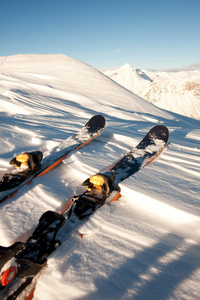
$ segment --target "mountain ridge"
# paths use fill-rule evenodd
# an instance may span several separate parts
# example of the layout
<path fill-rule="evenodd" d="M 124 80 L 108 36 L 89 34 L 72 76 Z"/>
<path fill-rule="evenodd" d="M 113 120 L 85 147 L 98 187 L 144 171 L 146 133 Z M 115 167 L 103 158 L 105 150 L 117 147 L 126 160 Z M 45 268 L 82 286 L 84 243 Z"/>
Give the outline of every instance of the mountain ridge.
<path fill-rule="evenodd" d="M 108 70 L 103 73 L 129 90 L 161 108 L 177 113 L 193 118 L 200 120 L 200 70 L 194 70 L 174 72 L 154 72 L 145 70 L 141 70 L 127 64 L 116 70 Z"/>

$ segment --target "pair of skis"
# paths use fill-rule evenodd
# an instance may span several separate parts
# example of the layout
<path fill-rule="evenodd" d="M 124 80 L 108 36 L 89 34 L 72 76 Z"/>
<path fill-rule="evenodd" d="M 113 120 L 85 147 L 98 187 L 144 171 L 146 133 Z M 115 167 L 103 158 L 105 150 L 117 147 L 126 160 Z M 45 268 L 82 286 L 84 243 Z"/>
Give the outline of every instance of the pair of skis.
<path fill-rule="evenodd" d="M 78 228 L 79 224 L 104 204 L 117 200 L 120 196 L 120 190 L 119 183 L 135 173 L 150 163 L 161 153 L 168 143 L 169 135 L 168 129 L 165 126 L 157 125 L 150 130 L 138 145 L 127 153 L 119 160 L 99 173 L 85 180 L 83 184 L 86 188 L 85 192 L 79 196 L 75 196 L 68 200 L 61 213 L 50 211 L 45 212 L 41 217 L 38 225 L 33 233 L 25 243 L 17 242 L 8 247 L 0 247 L 0 296 L 2 293 L 2 299 L 12 300 L 22 296 L 25 299 L 30 300 L 33 296 L 35 285 L 34 279 L 39 275 L 46 265 L 48 256 L 58 248 L 63 242 L 59 235 L 62 230 L 63 225 L 67 222 L 72 234 L 73 230 Z M 52 168 L 50 162 L 56 165 L 65 158 L 68 153 L 82 146 L 101 133 L 105 125 L 105 119 L 101 116 L 94 116 L 77 135 L 75 135 L 64 142 L 64 147 L 60 147 L 53 151 L 51 155 L 44 159 L 45 163 L 40 163 L 39 169 L 26 180 L 22 183 L 23 185 L 34 178 L 43 174 L 43 172 Z M 68 141 L 73 144 L 69 151 Z M 85 138 L 83 143 L 83 133 Z M 76 148 L 74 146 L 75 142 Z"/>

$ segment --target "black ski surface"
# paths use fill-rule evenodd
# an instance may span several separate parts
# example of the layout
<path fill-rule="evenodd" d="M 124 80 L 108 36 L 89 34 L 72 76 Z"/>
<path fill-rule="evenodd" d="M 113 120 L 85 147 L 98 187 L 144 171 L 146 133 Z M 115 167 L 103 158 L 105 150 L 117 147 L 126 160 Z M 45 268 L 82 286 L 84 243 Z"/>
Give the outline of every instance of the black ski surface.
<path fill-rule="evenodd" d="M 108 168 L 109 169 L 114 171 L 116 177 L 115 182 L 119 183 L 134 174 L 147 165 L 152 161 L 163 151 L 166 146 L 168 142 L 169 136 L 169 132 L 166 126 L 160 125 L 156 125 L 151 129 L 136 147 L 132 149 L 127 153 L 118 161 L 115 164 Z"/>
<path fill-rule="evenodd" d="M 73 151 L 77 150 L 83 146 L 88 143 L 100 134 L 103 130 L 105 126 L 105 118 L 101 115 L 96 115 L 91 118 L 78 132 L 69 137 L 54 148 L 50 152 L 48 151 L 44 153 L 44 157 L 34 170 L 28 170 L 17 172 L 17 170 L 13 170 L 13 173 L 6 174 L 6 181 L 10 180 L 10 187 L 8 182 L 4 182 L 3 178 L 0 182 L 0 204 L 15 195 L 20 188 L 35 178 L 41 176 L 45 174 L 59 164 L 63 160 Z"/>
<path fill-rule="evenodd" d="M 2 300 L 13 300 L 17 298 L 29 300 L 33 298 L 33 292 L 37 279 L 33 286 L 33 281 L 37 278 L 45 267 L 47 263 L 48 256 L 58 248 L 61 244 L 72 236 L 73 232 L 77 230 L 80 224 L 96 211 L 100 207 L 104 204 L 117 200 L 120 196 L 120 188 L 118 184 L 150 163 L 162 152 L 168 143 L 169 135 L 168 129 L 165 126 L 157 125 L 150 130 L 139 144 L 111 166 L 86 180 L 83 184 L 87 186 L 85 193 L 74 197 L 68 200 L 60 213 L 49 211 L 45 212 L 40 218 L 38 226 L 25 243 L 17 242 L 8 247 L 4 247 L 0 246 L 0 295 Z M 98 198 L 98 191 L 94 185 L 101 181 L 102 177 L 106 180 L 102 187 L 104 191 L 104 196 Z M 20 298 L 27 288 L 28 291 L 24 297 Z M 59 230 L 64 226 L 63 230 Z"/>

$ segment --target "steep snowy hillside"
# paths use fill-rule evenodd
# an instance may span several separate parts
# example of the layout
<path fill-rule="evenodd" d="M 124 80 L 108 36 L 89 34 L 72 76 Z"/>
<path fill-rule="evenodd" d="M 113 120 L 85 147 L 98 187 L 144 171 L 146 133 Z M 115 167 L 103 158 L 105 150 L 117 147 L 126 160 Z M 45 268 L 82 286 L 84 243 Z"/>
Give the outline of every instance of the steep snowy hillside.
<path fill-rule="evenodd" d="M 163 124 L 170 129 L 170 139 L 167 149 L 151 164 L 121 184 L 121 199 L 108 205 L 104 205 L 91 218 L 81 225 L 79 232 L 85 234 L 82 240 L 74 233 L 50 256 L 47 267 L 38 279 L 34 299 L 62 300 L 71 299 L 110 299 L 114 300 L 129 299 L 149 299 L 154 300 L 167 299 L 199 299 L 200 262 L 199 258 L 200 248 L 200 203 L 199 199 L 200 189 L 199 183 L 200 173 L 200 121 L 165 111 L 134 94 L 95 69 L 79 61 L 63 55 L 19 55 L 0 58 L 0 171 L 1 175 L 6 171 L 9 161 L 16 155 L 25 151 L 50 149 L 82 127 L 91 116 L 101 113 L 106 119 L 106 127 L 100 136 L 70 156 L 58 167 L 24 187 L 11 199 L 0 205 L 0 244 L 6 246 L 18 240 L 24 241 L 37 225 L 41 214 L 48 210 L 60 211 L 67 199 L 83 191 L 81 184 L 85 179 L 114 162 L 139 142 L 150 128 L 157 124 Z M 151 87 L 155 81 L 150 75 L 136 70 L 137 88 L 141 90 L 146 82 Z M 6 299 L 4 292 L 0 290 L 0 299 Z M 63 227 L 61 234 L 65 235 L 68 229 Z"/>
<path fill-rule="evenodd" d="M 200 119 L 200 70 L 192 71 L 168 72 L 156 72 L 142 71 L 127 64 L 118 69 L 110 71 L 106 71 L 105 74 L 126 88 L 145 99 L 161 108 L 187 116 L 196 119 Z"/>
<path fill-rule="evenodd" d="M 146 91 L 150 86 L 153 81 L 153 79 L 146 74 L 146 73 L 139 69 L 133 68 L 135 67 L 128 65 L 130 64 L 127 64 L 116 70 L 109 71 L 109 70 L 105 72 L 106 75 L 112 79 L 126 88 L 139 95 L 142 97 L 144 97 L 146 93 Z"/>

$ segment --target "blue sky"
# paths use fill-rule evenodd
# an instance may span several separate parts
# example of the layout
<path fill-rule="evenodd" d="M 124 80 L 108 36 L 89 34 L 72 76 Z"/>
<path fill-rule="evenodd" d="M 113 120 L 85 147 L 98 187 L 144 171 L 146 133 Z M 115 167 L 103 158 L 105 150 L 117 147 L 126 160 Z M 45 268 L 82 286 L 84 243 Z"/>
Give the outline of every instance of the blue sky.
<path fill-rule="evenodd" d="M 76 0 L 0 0 L 0 56 L 20 54 L 52 54 L 61 53 L 82 61 L 96 68 L 110 68 L 119 67 L 127 63 L 139 68 L 154 69 L 178 68 L 200 62 L 200 0 Z"/>

